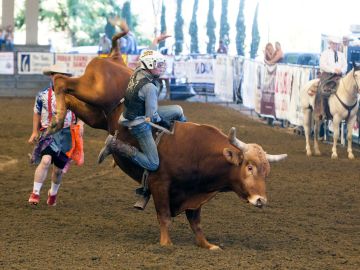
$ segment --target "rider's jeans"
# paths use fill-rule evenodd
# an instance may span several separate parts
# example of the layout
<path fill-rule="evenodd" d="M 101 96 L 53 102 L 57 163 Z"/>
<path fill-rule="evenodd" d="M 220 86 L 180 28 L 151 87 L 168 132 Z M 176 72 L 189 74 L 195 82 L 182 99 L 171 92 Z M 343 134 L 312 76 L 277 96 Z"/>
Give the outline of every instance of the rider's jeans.
<path fill-rule="evenodd" d="M 156 144 L 152 136 L 151 126 L 144 122 L 140 124 L 132 127 L 131 126 L 130 132 L 137 140 L 139 143 L 141 151 L 137 151 L 135 156 L 131 158 L 135 163 L 144 168 L 150 171 L 154 171 L 158 169 L 159 165 L 159 158 Z M 181 107 L 177 105 L 170 105 L 166 106 L 158 106 L 158 113 L 163 121 L 167 121 L 169 125 L 172 120 L 180 121 L 185 122 L 186 120 Z"/>
<path fill-rule="evenodd" d="M 131 128 L 130 132 L 137 140 L 140 146 L 141 152 L 136 150 L 136 155 L 131 158 L 135 163 L 142 167 L 151 171 L 157 170 L 159 163 L 159 159 L 156 145 L 154 140 L 152 136 L 151 127 L 149 124 L 144 122 Z"/>
<path fill-rule="evenodd" d="M 158 109 L 158 113 L 162 120 L 167 121 L 169 125 L 170 124 L 169 122 L 174 120 L 184 122 L 186 122 L 186 119 L 183 113 L 183 110 L 181 106 L 177 105 L 168 105 L 166 106 L 159 106 Z"/>

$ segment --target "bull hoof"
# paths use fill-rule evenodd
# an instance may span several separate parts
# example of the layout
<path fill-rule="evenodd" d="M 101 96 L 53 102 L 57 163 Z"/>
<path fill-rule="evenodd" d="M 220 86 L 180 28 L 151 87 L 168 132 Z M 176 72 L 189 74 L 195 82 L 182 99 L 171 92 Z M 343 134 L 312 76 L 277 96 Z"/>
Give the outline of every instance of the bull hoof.
<path fill-rule="evenodd" d="M 160 245 L 164 247 L 172 246 L 173 245 L 171 241 L 170 240 L 168 241 L 160 242 Z"/>
<path fill-rule="evenodd" d="M 218 250 L 222 250 L 219 246 L 215 245 L 210 245 L 212 246 L 208 249 L 211 250 L 215 250 L 213 251 Z"/>

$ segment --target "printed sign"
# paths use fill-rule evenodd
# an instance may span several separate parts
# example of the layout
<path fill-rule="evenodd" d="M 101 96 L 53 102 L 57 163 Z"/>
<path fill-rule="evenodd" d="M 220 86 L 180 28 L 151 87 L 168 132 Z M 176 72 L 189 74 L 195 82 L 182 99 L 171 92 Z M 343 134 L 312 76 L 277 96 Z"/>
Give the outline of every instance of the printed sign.
<path fill-rule="evenodd" d="M 19 52 L 18 55 L 18 73 L 21 74 L 42 74 L 44 68 L 46 68 L 50 66 L 54 63 L 54 60 L 53 53 L 28 52 Z"/>
<path fill-rule="evenodd" d="M 65 63 L 67 67 L 67 71 L 75 76 L 79 76 L 83 74 L 87 65 L 93 58 L 97 57 L 97 55 L 93 54 L 62 54 L 60 53 L 55 55 L 55 63 L 61 62 Z"/>
<path fill-rule="evenodd" d="M 0 74 L 10 74 L 10 75 L 14 74 L 14 53 L 12 52 L 2 52 L 4 53 L 0 53 Z"/>

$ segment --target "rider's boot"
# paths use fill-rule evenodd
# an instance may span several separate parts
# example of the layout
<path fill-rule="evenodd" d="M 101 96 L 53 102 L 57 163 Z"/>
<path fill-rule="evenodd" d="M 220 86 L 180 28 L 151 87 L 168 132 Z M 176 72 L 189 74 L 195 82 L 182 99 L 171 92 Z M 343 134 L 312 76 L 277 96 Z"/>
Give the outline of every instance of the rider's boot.
<path fill-rule="evenodd" d="M 137 148 L 130 145 L 118 139 L 117 138 L 117 134 L 116 132 L 114 136 L 110 135 L 106 138 L 105 145 L 101 150 L 98 157 L 98 162 L 99 164 L 109 155 L 113 153 L 121 155 L 130 158 L 135 156 L 137 152 Z"/>
<path fill-rule="evenodd" d="M 112 154 L 112 147 L 114 136 L 110 134 L 109 134 L 105 141 L 105 145 L 101 150 L 98 156 L 97 163 L 98 161 L 98 164 L 102 163 L 103 161 L 108 155 Z"/>

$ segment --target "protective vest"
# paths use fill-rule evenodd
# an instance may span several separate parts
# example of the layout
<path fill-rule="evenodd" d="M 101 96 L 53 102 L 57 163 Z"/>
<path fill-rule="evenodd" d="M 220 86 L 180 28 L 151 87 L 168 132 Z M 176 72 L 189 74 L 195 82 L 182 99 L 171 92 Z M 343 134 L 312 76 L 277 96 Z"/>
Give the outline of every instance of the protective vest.
<path fill-rule="evenodd" d="M 145 101 L 139 98 L 139 91 L 142 87 L 148 83 L 152 83 L 156 85 L 155 81 L 145 76 L 145 77 L 139 80 L 136 79 L 137 75 L 143 70 L 141 69 L 137 69 L 130 78 L 130 80 L 125 94 L 125 98 L 124 105 L 125 103 L 124 116 L 125 118 L 131 121 L 140 116 L 145 116 Z"/>

